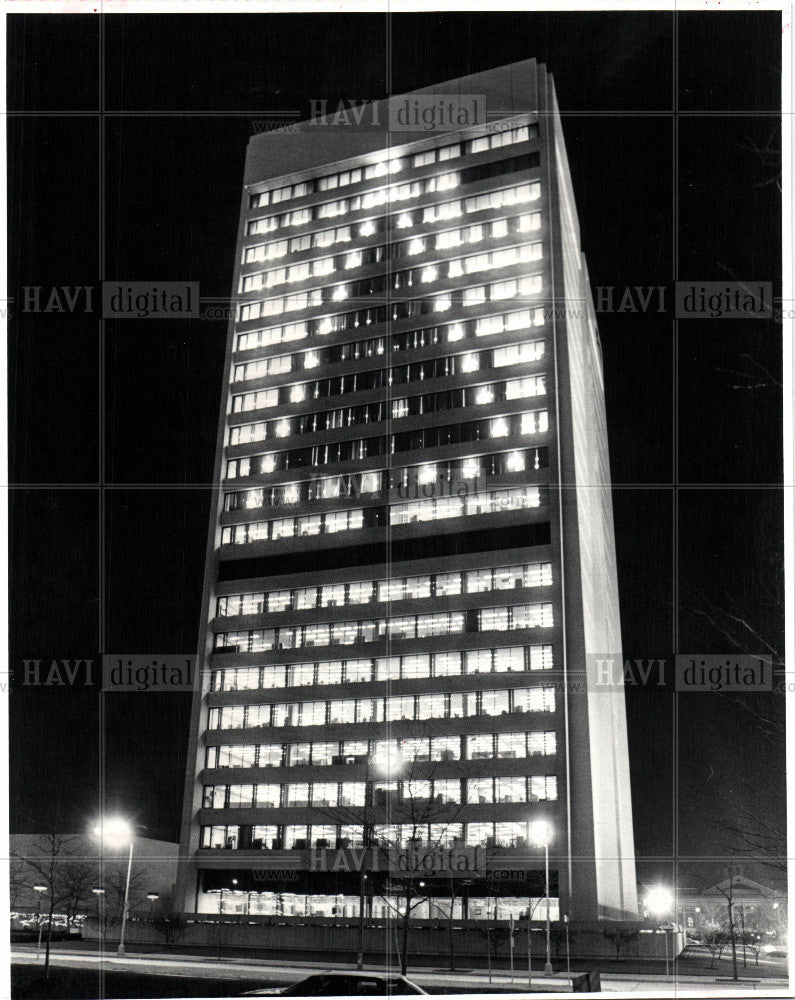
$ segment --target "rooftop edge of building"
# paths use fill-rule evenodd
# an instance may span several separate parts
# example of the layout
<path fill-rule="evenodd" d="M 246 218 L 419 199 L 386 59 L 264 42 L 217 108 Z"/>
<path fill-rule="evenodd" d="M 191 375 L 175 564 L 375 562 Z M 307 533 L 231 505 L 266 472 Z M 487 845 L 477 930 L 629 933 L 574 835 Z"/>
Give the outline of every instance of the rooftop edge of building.
<path fill-rule="evenodd" d="M 443 82 L 348 109 L 346 114 L 337 116 L 335 107 L 323 116 L 285 125 L 281 128 L 256 134 L 249 141 L 246 159 L 244 183 L 249 185 L 379 151 L 389 146 L 399 146 L 460 130 L 470 124 L 490 124 L 500 119 L 539 110 L 539 96 L 545 92 L 538 82 L 546 73 L 546 66 L 533 59 L 527 59 Z M 407 101 L 422 95 L 449 98 L 478 97 L 484 99 L 477 109 L 478 122 L 432 122 L 429 127 L 413 129 L 407 114 L 402 115 L 403 125 L 398 119 L 399 112 L 415 110 Z M 460 110 L 464 116 L 471 106 L 462 104 Z"/>

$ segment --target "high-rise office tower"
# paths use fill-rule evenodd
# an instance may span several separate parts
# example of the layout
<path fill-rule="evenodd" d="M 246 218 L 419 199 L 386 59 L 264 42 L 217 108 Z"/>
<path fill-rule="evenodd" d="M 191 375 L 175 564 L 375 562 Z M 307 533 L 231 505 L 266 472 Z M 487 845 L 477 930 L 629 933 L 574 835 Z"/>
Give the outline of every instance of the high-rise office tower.
<path fill-rule="evenodd" d="M 602 685 L 593 658 L 621 654 L 601 353 L 553 84 L 545 68 L 532 59 L 344 112 L 250 140 L 235 269 L 236 310 L 230 326 L 216 474 L 220 487 L 211 522 L 200 649 L 201 685 L 195 697 L 185 806 L 180 884 L 186 911 L 295 916 L 358 916 L 387 917 L 400 909 L 401 858 L 424 865 L 427 876 L 411 905 L 418 920 L 453 911 L 472 921 L 545 914 L 544 849 L 534 831 L 550 833 L 550 912 L 584 920 L 637 914 L 624 695 L 620 685 Z"/>

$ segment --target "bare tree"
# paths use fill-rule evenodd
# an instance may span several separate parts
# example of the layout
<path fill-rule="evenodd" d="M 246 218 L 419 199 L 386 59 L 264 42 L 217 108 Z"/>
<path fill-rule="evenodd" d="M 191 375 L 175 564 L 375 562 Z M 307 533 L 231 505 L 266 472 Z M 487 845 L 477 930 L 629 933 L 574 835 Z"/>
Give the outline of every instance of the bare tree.
<path fill-rule="evenodd" d="M 13 855 L 33 876 L 35 881 L 46 886 L 48 907 L 44 973 L 45 978 L 49 978 L 50 952 L 53 919 L 56 906 L 64 904 L 70 899 L 73 891 L 73 880 L 65 875 L 75 858 L 73 851 L 81 838 L 53 832 L 41 835 L 32 842 L 29 853 Z"/>
<path fill-rule="evenodd" d="M 734 911 L 736 884 L 736 875 L 733 868 L 729 865 L 728 874 L 728 879 L 716 886 L 717 890 L 724 898 L 726 902 L 726 908 L 728 932 L 732 955 L 732 966 L 733 980 L 738 982 L 737 943 L 737 930 Z"/>
<path fill-rule="evenodd" d="M 619 959 L 621 950 L 627 945 L 637 940 L 639 936 L 638 930 L 632 928 L 616 926 L 603 929 L 603 936 L 613 944 L 615 951 L 615 958 Z"/>
<path fill-rule="evenodd" d="M 420 867 L 415 870 L 410 865 L 412 848 L 417 850 L 419 856 L 427 856 L 448 846 L 452 828 L 461 812 L 461 803 L 449 801 L 440 796 L 429 796 L 427 791 L 436 774 L 426 771 L 421 778 L 415 777 L 416 762 L 410 762 L 406 770 L 401 772 L 399 781 L 375 780 L 365 790 L 368 804 L 363 815 L 362 807 L 326 807 L 321 811 L 334 822 L 364 827 L 364 845 L 386 852 L 388 859 L 406 851 L 406 870 L 392 871 L 385 891 L 379 895 L 396 919 L 399 930 L 399 949 L 401 973 L 406 975 L 411 926 L 417 909 L 431 897 L 428 874 Z M 409 833 L 406 843 L 398 831 Z M 379 831 L 376 837 L 373 832 L 377 825 Z"/>

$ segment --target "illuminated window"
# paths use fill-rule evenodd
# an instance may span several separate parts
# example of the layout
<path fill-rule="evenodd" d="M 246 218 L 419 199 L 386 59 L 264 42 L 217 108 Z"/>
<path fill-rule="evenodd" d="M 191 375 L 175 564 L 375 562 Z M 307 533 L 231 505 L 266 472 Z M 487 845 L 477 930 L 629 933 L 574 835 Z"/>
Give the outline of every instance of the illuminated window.
<path fill-rule="evenodd" d="M 470 373 L 479 370 L 479 355 L 472 353 L 474 354 L 466 354 L 461 356 L 461 370 L 465 373 Z"/>
<path fill-rule="evenodd" d="M 513 802 L 527 802 L 527 783 L 525 777 L 497 777 L 495 780 L 495 801 L 508 803 Z"/>
<path fill-rule="evenodd" d="M 525 468 L 525 457 L 523 452 L 513 452 L 508 455 L 506 462 L 507 471 L 514 472 L 523 471 Z"/>
<path fill-rule="evenodd" d="M 467 802 L 471 804 L 489 804 L 493 802 L 493 779 L 490 777 L 482 777 L 480 778 L 471 778 L 467 779 Z M 485 826 L 491 831 L 491 824 L 469 824 L 469 829 Z"/>
<path fill-rule="evenodd" d="M 557 800 L 557 779 L 553 776 L 532 776 L 530 779 L 530 801 Z"/>
<path fill-rule="evenodd" d="M 396 225 L 399 229 L 407 228 L 411 226 L 412 222 L 412 218 L 411 213 L 401 213 L 398 217 Z"/>
<path fill-rule="evenodd" d="M 528 755 L 555 755 L 556 751 L 556 734 L 553 732 L 531 732 L 527 734 Z"/>

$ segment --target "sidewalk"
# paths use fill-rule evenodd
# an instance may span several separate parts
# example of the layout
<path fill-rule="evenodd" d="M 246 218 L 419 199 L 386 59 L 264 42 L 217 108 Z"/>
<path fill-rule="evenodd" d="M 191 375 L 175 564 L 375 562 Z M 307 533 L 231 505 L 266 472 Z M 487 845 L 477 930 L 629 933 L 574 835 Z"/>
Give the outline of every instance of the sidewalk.
<path fill-rule="evenodd" d="M 286 982 L 296 982 L 315 970 L 351 971 L 355 968 L 353 963 L 330 962 L 269 958 L 215 958 L 211 956 L 131 952 L 120 958 L 112 951 L 101 956 L 98 952 L 76 949 L 52 949 L 50 962 L 78 968 L 92 968 L 101 964 L 108 969 L 157 973 L 192 978 L 200 975 L 216 979 L 238 976 L 245 981 L 260 981 L 266 978 Z M 719 975 L 681 975 L 667 977 L 663 974 L 617 972 L 600 974 L 604 992 L 631 992 L 645 985 L 656 984 L 659 992 L 698 990 L 708 996 L 718 992 L 730 994 L 742 989 L 782 995 L 788 984 L 785 978 L 759 978 L 749 974 L 736 984 Z M 410 966 L 408 977 L 423 987 L 449 986 L 453 994 L 457 985 L 470 989 L 474 986 L 499 987 L 508 992 L 526 993 L 528 989 L 527 971 L 516 968 L 513 981 L 508 970 L 494 970 L 489 978 L 488 972 L 482 969 L 451 972 L 435 966 Z M 533 990 L 543 992 L 545 986 L 556 992 L 560 991 L 561 981 L 547 979 L 540 969 L 533 976 Z M 13 948 L 10 959 L 25 964 L 35 963 L 35 947 L 27 946 Z M 370 965 L 372 971 L 383 971 L 383 966 Z M 586 966 L 581 962 L 574 971 Z"/>

